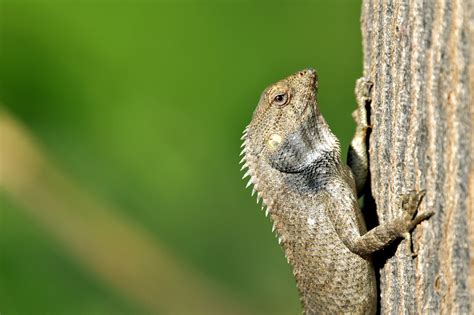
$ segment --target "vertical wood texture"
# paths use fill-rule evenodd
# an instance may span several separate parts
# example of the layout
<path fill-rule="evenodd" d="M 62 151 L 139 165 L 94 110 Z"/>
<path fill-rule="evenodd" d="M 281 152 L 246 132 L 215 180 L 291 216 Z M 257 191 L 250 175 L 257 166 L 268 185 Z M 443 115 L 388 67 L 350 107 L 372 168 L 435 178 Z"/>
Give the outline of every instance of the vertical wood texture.
<path fill-rule="evenodd" d="M 474 0 L 469 0 L 363 0 L 362 25 L 364 56 L 364 76 L 374 82 L 371 123 L 373 127 L 370 139 L 370 162 L 372 193 L 376 203 L 379 222 L 393 218 L 401 211 L 397 206 L 398 195 L 413 189 L 426 189 L 427 193 L 420 210 L 431 209 L 435 211 L 434 216 L 416 228 L 412 235 L 413 249 L 417 256 L 411 257 L 407 240 L 400 242 L 393 252 L 386 253 L 380 270 L 381 312 L 393 314 L 474 314 L 474 169 L 473 165 L 474 143 Z"/>

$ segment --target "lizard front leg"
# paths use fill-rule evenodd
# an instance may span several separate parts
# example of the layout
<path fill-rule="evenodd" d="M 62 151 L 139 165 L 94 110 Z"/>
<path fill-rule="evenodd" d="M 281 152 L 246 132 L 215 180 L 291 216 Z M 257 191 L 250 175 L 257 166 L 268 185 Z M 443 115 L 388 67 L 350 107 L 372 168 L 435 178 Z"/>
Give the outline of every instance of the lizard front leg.
<path fill-rule="evenodd" d="M 358 107 L 353 113 L 352 115 L 357 124 L 355 133 L 348 150 L 347 162 L 353 173 L 356 186 L 357 195 L 360 196 L 363 194 L 368 174 L 368 132 L 371 127 L 370 125 L 369 116 L 373 83 L 363 77 L 356 80 L 355 94 Z"/>
<path fill-rule="evenodd" d="M 419 206 L 425 194 L 425 191 L 418 192 L 414 191 L 401 196 L 399 207 L 404 211 L 399 217 L 390 221 L 384 223 L 372 229 L 363 235 L 356 238 L 353 242 L 349 242 L 349 249 L 353 252 L 361 256 L 366 257 L 374 252 L 383 248 L 396 239 L 400 237 L 409 238 L 409 233 L 417 224 L 433 215 L 433 211 L 419 212 L 418 211 Z"/>

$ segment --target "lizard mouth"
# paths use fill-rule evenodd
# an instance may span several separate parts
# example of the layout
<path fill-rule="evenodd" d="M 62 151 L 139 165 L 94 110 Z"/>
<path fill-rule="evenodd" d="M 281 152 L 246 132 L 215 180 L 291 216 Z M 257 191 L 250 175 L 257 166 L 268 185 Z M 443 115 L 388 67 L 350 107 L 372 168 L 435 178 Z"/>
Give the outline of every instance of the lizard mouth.
<path fill-rule="evenodd" d="M 309 68 L 299 72 L 297 75 L 298 76 L 302 78 L 307 80 L 310 88 L 315 89 L 317 88 L 316 84 L 317 80 L 317 74 L 316 70 L 312 69 L 313 68 Z"/>

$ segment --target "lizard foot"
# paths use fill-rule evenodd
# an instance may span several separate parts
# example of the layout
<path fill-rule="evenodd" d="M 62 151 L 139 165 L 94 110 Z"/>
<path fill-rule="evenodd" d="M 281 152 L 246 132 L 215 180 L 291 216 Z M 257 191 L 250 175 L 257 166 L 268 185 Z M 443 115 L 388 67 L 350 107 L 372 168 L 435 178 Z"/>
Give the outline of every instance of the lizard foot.
<path fill-rule="evenodd" d="M 358 79 L 357 79 L 356 83 L 355 92 L 357 100 L 365 99 L 366 100 L 370 100 L 372 91 L 373 83 L 365 78 L 366 77 L 362 77 Z"/>
<path fill-rule="evenodd" d="M 426 193 L 425 189 L 418 192 L 416 191 L 411 191 L 410 193 L 402 195 L 400 201 L 400 206 L 404 212 L 401 218 L 401 224 L 399 227 L 399 232 L 406 241 L 407 252 L 410 253 L 412 258 L 416 258 L 417 254 L 414 250 L 414 246 L 412 240 L 410 232 L 416 225 L 432 216 L 434 213 L 431 211 L 422 212 L 418 212 L 419 207 Z"/>
<path fill-rule="evenodd" d="M 400 231 L 402 235 L 406 236 L 408 232 L 412 230 L 416 225 L 432 216 L 435 213 L 432 211 L 418 212 L 419 207 L 426 193 L 425 189 L 418 192 L 412 191 L 407 194 L 402 195 L 400 202 L 401 202 L 401 207 L 404 212 L 403 217 L 404 224 L 403 231 Z"/>
<path fill-rule="evenodd" d="M 353 113 L 352 115 L 357 124 L 358 128 L 365 133 L 367 129 L 371 129 L 369 114 L 370 109 L 369 106 L 372 100 L 372 95 L 373 83 L 365 78 L 366 77 L 361 77 L 356 81 L 355 92 L 356 99 L 358 107 Z"/>

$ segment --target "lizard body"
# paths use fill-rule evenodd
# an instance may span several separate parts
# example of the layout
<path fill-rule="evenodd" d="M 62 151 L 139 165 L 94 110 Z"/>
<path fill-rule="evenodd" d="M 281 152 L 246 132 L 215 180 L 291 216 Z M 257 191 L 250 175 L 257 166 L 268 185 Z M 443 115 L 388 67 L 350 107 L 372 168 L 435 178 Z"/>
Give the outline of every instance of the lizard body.
<path fill-rule="evenodd" d="M 403 213 L 397 219 L 385 223 L 367 232 L 363 217 L 356 196 L 363 188 L 367 174 L 367 156 L 365 142 L 367 119 L 364 109 L 367 95 L 358 96 L 359 109 L 355 116 L 359 123 L 351 149 L 350 167 L 341 162 L 339 142 L 330 129 L 320 112 L 316 101 L 318 81 L 315 70 L 307 69 L 296 73 L 268 87 L 263 93 L 250 123 L 244 132 L 243 140 L 244 168 L 249 168 L 244 176 L 250 176 L 249 185 L 253 183 L 258 199 L 262 198 L 272 221 L 285 255 L 292 267 L 305 314 L 335 314 L 340 313 L 363 314 L 374 314 L 376 310 L 377 291 L 374 269 L 370 258 L 371 253 L 382 248 L 395 239 L 406 234 L 417 224 L 432 214 L 415 214 L 423 194 L 413 193 L 402 198 Z M 370 90 L 359 81 L 363 89 Z"/>

